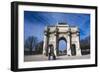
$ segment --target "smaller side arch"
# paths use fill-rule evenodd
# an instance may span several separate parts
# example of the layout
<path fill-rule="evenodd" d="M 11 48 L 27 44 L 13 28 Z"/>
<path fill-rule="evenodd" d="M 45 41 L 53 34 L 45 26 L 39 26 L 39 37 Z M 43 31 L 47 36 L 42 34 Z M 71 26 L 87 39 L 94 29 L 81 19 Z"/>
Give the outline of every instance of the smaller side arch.
<path fill-rule="evenodd" d="M 71 46 L 71 52 L 72 56 L 75 56 L 76 54 L 76 46 L 77 45 L 73 44 Z"/>

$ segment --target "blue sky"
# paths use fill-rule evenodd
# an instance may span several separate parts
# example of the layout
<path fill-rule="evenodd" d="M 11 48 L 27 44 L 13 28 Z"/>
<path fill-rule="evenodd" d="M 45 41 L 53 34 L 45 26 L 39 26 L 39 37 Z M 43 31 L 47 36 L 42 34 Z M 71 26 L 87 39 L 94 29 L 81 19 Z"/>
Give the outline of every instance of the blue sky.
<path fill-rule="evenodd" d="M 86 14 L 72 13 L 65 13 L 51 12 L 40 12 L 28 11 L 24 11 L 24 38 L 26 39 L 30 36 L 34 36 L 38 38 L 39 41 L 42 41 L 43 39 L 43 34 L 44 36 L 43 30 L 44 32 L 44 27 L 50 25 L 55 25 L 59 22 L 65 22 L 69 24 L 69 26 L 78 26 L 80 31 L 80 39 L 84 39 L 86 37 L 90 35 L 90 14 Z"/>

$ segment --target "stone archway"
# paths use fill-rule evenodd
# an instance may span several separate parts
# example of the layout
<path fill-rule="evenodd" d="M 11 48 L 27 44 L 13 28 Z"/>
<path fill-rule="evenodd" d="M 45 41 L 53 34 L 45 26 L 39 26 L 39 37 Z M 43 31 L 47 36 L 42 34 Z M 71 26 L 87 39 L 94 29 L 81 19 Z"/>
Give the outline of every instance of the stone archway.
<path fill-rule="evenodd" d="M 47 49 L 48 49 L 48 45 L 51 44 L 54 46 L 54 52 L 57 57 L 58 53 L 57 55 L 58 44 L 58 40 L 62 37 L 67 41 L 67 46 L 66 51 L 67 49 L 67 55 L 70 56 L 72 55 L 71 50 L 72 43 L 73 44 L 75 44 L 76 48 L 76 56 L 81 56 L 80 42 L 78 41 L 80 41 L 79 36 L 79 31 L 78 27 L 74 26 L 72 27 L 68 25 L 65 23 L 59 23 L 58 25 L 54 26 L 49 26 L 45 27 L 44 34 L 44 39 L 43 50 L 43 54 L 47 54 L 46 55 L 48 54 Z"/>

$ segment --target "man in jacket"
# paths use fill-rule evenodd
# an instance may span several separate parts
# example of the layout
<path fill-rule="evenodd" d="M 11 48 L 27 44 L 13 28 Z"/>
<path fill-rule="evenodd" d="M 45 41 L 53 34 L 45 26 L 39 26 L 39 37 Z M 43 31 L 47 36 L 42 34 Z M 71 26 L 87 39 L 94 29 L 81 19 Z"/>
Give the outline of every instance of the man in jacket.
<path fill-rule="evenodd" d="M 55 60 L 56 58 L 54 53 L 54 49 L 53 45 L 49 45 L 48 52 L 48 60 Z"/>

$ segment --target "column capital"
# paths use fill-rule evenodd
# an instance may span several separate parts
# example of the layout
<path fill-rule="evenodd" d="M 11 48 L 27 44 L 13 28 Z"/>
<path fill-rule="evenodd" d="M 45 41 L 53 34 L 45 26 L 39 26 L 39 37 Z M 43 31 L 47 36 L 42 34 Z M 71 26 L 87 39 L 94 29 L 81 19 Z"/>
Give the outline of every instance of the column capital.
<path fill-rule="evenodd" d="M 45 36 L 49 36 L 50 32 L 48 31 L 44 31 L 44 34 Z"/>
<path fill-rule="evenodd" d="M 75 34 L 78 36 L 81 34 L 78 32 Z"/>
<path fill-rule="evenodd" d="M 59 31 L 60 30 L 56 27 L 54 31 L 55 36 L 57 36 Z"/>
<path fill-rule="evenodd" d="M 69 37 L 71 34 L 71 32 L 69 31 L 67 33 Z"/>

